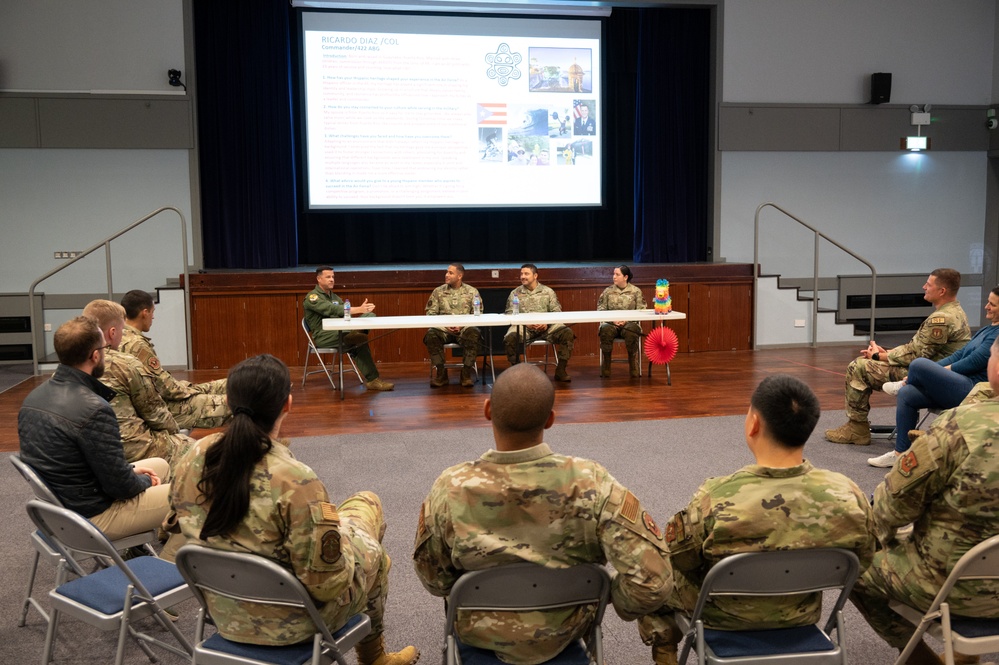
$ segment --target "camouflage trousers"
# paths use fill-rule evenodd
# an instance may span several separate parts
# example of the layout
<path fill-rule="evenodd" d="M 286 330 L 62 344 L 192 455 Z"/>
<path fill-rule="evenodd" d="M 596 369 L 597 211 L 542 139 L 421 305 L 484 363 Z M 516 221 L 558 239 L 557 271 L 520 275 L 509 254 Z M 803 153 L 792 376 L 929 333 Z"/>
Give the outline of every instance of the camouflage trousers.
<path fill-rule="evenodd" d="M 770 598 L 754 598 L 744 600 L 738 597 L 727 597 L 718 602 L 712 601 L 704 608 L 703 619 L 707 626 L 722 630 L 749 630 L 808 625 L 820 620 L 821 597 L 812 593 Z M 674 588 L 664 605 L 657 612 L 638 618 L 639 634 L 645 645 L 677 645 L 683 636 L 673 616 L 675 611 L 692 614 L 700 592 L 700 582 L 675 569 L 674 574 Z"/>
<path fill-rule="evenodd" d="M 473 327 L 466 327 L 461 329 L 458 336 L 440 328 L 432 328 L 428 330 L 423 340 L 428 350 L 431 364 L 437 368 L 445 364 L 444 351 L 444 344 L 457 343 L 462 347 L 464 366 L 469 368 L 474 366 L 480 351 L 481 339 L 480 329 Z"/>
<path fill-rule="evenodd" d="M 512 326 L 504 337 L 504 345 L 507 357 L 512 366 L 518 363 L 524 344 L 543 338 L 550 343 L 556 345 L 556 354 L 559 362 L 567 362 L 571 357 L 574 345 L 575 336 L 573 330 L 561 324 L 550 325 L 546 330 L 534 330 L 525 326 Z"/>
<path fill-rule="evenodd" d="M 908 367 L 894 366 L 884 362 L 862 358 L 858 358 L 851 362 L 847 369 L 845 387 L 845 394 L 846 412 L 849 419 L 854 421 L 867 422 L 870 409 L 870 396 L 873 390 L 878 390 L 887 382 L 903 380 L 908 374 Z"/>
<path fill-rule="evenodd" d="M 612 323 L 602 323 L 598 330 L 598 334 L 600 341 L 600 347 L 605 357 L 610 357 L 612 351 L 614 339 L 620 337 L 624 339 L 626 348 L 630 357 L 639 351 L 642 331 L 638 322 L 628 322 L 622 326 L 618 326 Z"/>
<path fill-rule="evenodd" d="M 888 607 L 888 601 L 895 600 L 923 611 L 929 607 L 943 583 L 945 574 L 933 575 L 921 565 L 920 555 L 915 545 L 908 540 L 891 543 L 890 549 L 877 552 L 870 567 L 857 581 L 849 597 L 873 629 L 891 646 L 900 649 L 904 648 L 916 628 Z M 971 584 L 968 588 L 955 587 L 949 598 L 951 612 L 963 616 L 982 618 L 999 618 L 999 606 L 996 602 L 999 586 L 990 580 Z"/>
<path fill-rule="evenodd" d="M 121 427 L 121 435 L 126 461 L 133 464 L 136 460 L 158 457 L 168 461 L 173 473 L 177 461 L 183 456 L 196 440 L 181 433 L 173 434 L 164 430 L 151 430 L 144 426 L 140 429 L 136 428 Z"/>
<path fill-rule="evenodd" d="M 195 394 L 183 400 L 167 401 L 167 406 L 176 421 L 179 428 L 183 429 L 206 428 L 214 428 L 221 427 L 231 418 L 232 414 L 227 405 L 224 391 L 222 394 L 206 393 Z"/>
<path fill-rule="evenodd" d="M 386 527 L 382 505 L 378 496 L 372 492 L 366 491 L 352 495 L 338 506 L 341 523 L 341 533 L 349 539 L 355 556 L 354 579 L 351 587 L 364 592 L 354 594 L 349 604 L 342 606 L 337 603 L 328 603 L 319 611 L 333 631 L 342 626 L 348 618 L 362 611 L 370 617 L 373 631 L 364 641 L 376 640 L 384 631 L 384 613 L 388 587 L 388 575 L 391 562 L 381 543 Z"/>

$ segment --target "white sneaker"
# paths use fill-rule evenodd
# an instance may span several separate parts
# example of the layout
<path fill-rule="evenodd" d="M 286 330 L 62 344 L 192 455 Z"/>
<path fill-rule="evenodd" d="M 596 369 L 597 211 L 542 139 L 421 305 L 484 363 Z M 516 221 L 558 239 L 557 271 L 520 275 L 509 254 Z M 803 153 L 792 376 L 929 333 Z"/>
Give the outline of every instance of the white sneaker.
<path fill-rule="evenodd" d="M 895 461 L 898 457 L 898 456 L 893 449 L 880 456 L 867 459 L 868 464 L 874 467 L 885 468 L 889 468 L 894 466 Z"/>
<path fill-rule="evenodd" d="M 903 379 L 902 381 L 888 382 L 884 383 L 882 387 L 883 392 L 889 395 L 896 396 L 899 392 L 906 382 Z"/>

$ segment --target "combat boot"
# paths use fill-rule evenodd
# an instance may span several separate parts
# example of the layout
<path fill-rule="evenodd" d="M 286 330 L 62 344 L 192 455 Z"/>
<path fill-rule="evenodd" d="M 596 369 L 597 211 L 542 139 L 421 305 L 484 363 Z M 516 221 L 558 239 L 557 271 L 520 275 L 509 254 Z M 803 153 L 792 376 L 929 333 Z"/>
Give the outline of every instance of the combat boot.
<path fill-rule="evenodd" d="M 464 366 L 461 371 L 460 382 L 461 387 L 474 387 L 474 381 L 471 375 L 472 371 L 470 367 Z"/>
<path fill-rule="evenodd" d="M 629 353 L 629 358 L 630 378 L 636 378 L 640 377 L 640 370 L 641 356 L 637 353 Z"/>
<path fill-rule="evenodd" d="M 557 364 L 554 379 L 561 382 L 571 382 L 571 377 L 567 373 L 566 367 L 567 365 L 567 360 L 562 360 L 560 359 Z"/>
<path fill-rule="evenodd" d="M 358 665 L 412 665 L 418 661 L 420 654 L 414 646 L 408 646 L 399 652 L 393 653 L 385 653 L 383 635 L 379 635 L 370 641 L 363 641 L 357 644 L 355 650 L 357 657 Z"/>
<path fill-rule="evenodd" d="M 394 384 L 383 380 L 379 378 L 374 379 L 365 384 L 367 390 L 372 391 L 390 391 L 394 389 Z"/>
<path fill-rule="evenodd" d="M 611 355 L 609 351 L 604 351 L 602 354 L 600 372 L 600 377 L 610 377 L 611 373 Z"/>
<path fill-rule="evenodd" d="M 943 661 L 924 641 L 920 640 L 915 648 L 905 662 L 908 665 L 942 665 Z"/>
<path fill-rule="evenodd" d="M 869 445 L 871 442 L 870 429 L 870 425 L 867 420 L 861 421 L 850 420 L 839 428 L 826 430 L 825 437 L 828 441 L 835 443 L 861 445 Z"/>
<path fill-rule="evenodd" d="M 677 645 L 658 645 L 653 645 L 652 652 L 654 665 L 678 665 L 678 660 Z"/>
<path fill-rule="evenodd" d="M 430 383 L 431 388 L 438 388 L 447 385 L 449 380 L 447 369 L 443 365 L 435 366 L 435 374 Z"/>

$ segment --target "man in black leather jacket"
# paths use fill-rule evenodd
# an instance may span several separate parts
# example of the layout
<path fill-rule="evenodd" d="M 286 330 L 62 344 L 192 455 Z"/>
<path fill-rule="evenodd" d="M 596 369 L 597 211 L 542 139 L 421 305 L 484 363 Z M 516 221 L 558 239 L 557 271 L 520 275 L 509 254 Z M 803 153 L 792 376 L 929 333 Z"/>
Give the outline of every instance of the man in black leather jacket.
<path fill-rule="evenodd" d="M 110 538 L 114 539 L 160 527 L 169 507 L 169 467 L 165 460 L 157 458 L 137 461 L 133 466 L 126 462 L 115 414 L 107 401 L 114 393 L 98 381 L 104 370 L 105 339 L 95 320 L 87 317 L 78 317 L 63 324 L 55 333 L 54 344 L 60 363 L 52 377 L 30 393 L 17 415 L 21 459 L 36 471 L 66 507 L 88 518 Z"/>

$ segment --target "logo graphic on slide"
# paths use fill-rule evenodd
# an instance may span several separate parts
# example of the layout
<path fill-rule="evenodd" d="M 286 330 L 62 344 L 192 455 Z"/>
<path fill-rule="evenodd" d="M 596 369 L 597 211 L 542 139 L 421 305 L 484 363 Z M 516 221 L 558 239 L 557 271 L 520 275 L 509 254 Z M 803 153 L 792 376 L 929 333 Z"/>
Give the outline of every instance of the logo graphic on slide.
<path fill-rule="evenodd" d="M 518 80 L 521 76 L 521 72 L 516 66 L 522 62 L 522 55 L 518 52 L 511 52 L 507 43 L 501 43 L 495 53 L 489 53 L 485 55 L 485 62 L 490 65 L 486 72 L 487 77 L 491 79 L 497 79 L 498 83 L 503 86 L 507 85 L 510 79 Z"/>
<path fill-rule="evenodd" d="M 507 105 L 504 103 L 477 103 L 476 110 L 477 124 L 482 125 L 505 125 L 507 121 Z"/>

